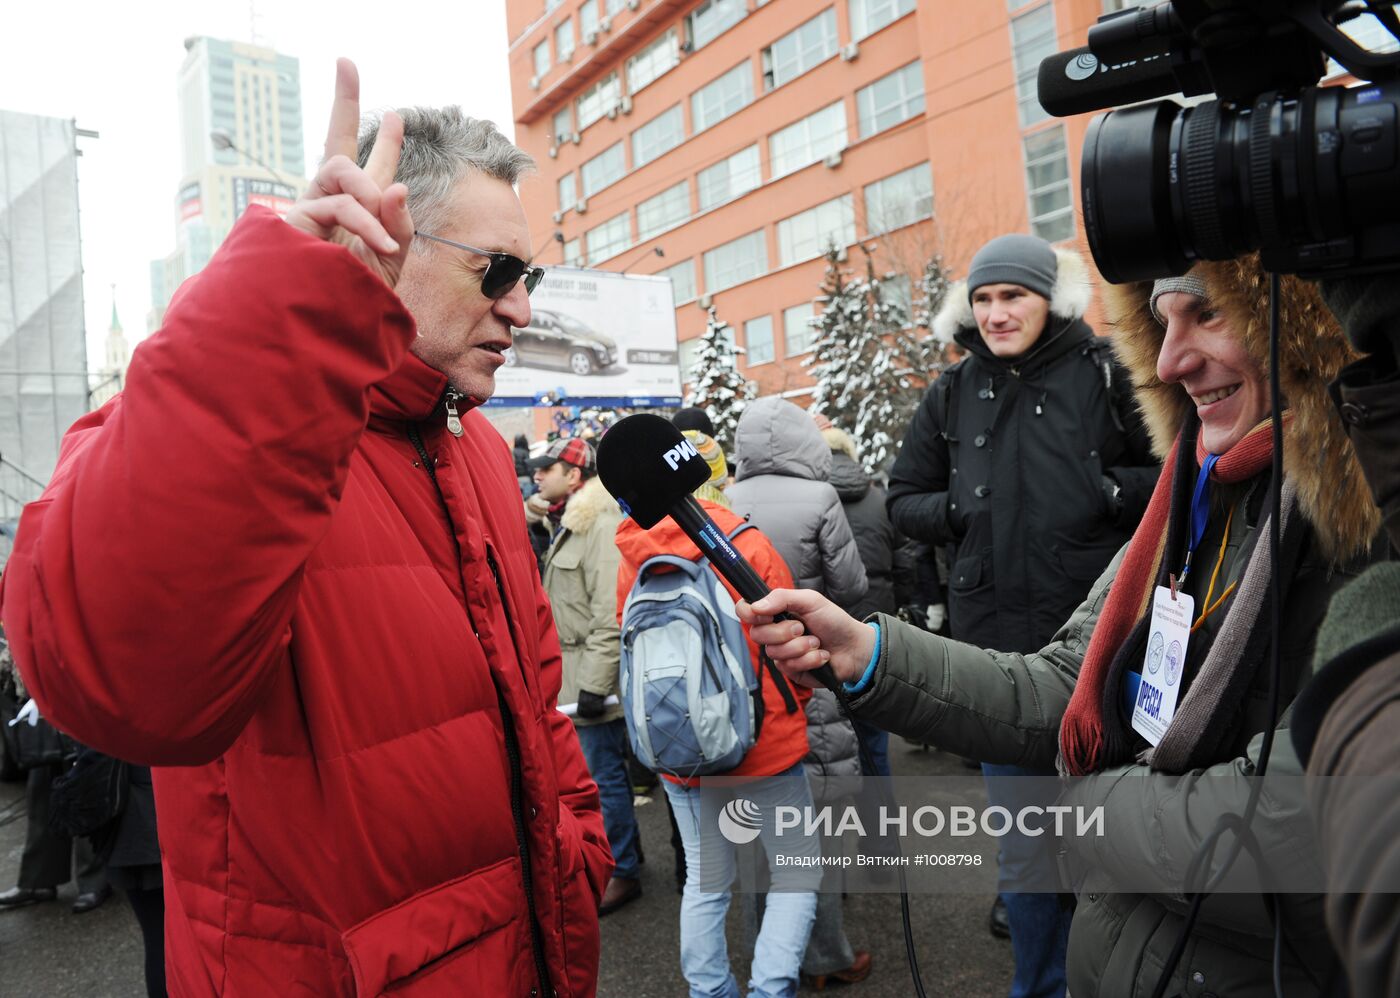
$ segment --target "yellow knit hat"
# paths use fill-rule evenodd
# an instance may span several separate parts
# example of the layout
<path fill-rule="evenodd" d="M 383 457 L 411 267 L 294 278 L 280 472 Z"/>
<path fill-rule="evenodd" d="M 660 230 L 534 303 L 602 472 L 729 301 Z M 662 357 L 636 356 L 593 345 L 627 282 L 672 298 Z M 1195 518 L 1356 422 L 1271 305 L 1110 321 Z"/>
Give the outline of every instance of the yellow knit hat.
<path fill-rule="evenodd" d="M 710 467 L 710 476 L 707 481 L 711 484 L 722 483 L 728 478 L 728 469 L 726 459 L 720 446 L 713 438 L 698 430 L 686 430 L 682 433 L 695 447 L 700 457 Z"/>

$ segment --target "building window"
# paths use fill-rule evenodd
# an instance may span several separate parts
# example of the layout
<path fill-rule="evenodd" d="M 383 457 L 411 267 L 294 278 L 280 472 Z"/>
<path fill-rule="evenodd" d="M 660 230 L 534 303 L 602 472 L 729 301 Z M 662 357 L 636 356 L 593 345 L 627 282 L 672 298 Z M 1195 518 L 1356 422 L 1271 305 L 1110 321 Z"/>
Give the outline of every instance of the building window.
<path fill-rule="evenodd" d="M 549 40 L 546 38 L 533 48 L 533 58 L 534 76 L 538 79 L 543 78 L 550 68 L 550 51 Z"/>
<path fill-rule="evenodd" d="M 558 209 L 562 212 L 573 208 L 577 200 L 577 194 L 574 174 L 570 172 L 560 177 L 558 181 Z"/>
<path fill-rule="evenodd" d="M 898 305 L 902 310 L 904 316 L 909 317 L 912 322 L 913 310 L 913 298 L 912 279 L 906 274 L 898 274 L 891 276 L 886 276 L 879 281 L 886 301 Z"/>
<path fill-rule="evenodd" d="M 706 85 L 691 95 L 693 131 L 698 134 L 740 110 L 753 100 L 753 81 L 749 61 L 745 61 Z"/>
<path fill-rule="evenodd" d="M 701 171 L 697 178 L 700 211 L 705 211 L 731 200 L 759 186 L 761 179 L 759 148 L 755 144 Z"/>
<path fill-rule="evenodd" d="M 746 14 L 746 0 L 705 0 L 687 14 L 685 20 L 686 34 L 689 50 L 694 51 L 707 44 L 720 34 L 744 18 Z"/>
<path fill-rule="evenodd" d="M 932 216 L 933 201 L 931 172 L 929 163 L 923 163 L 865 186 L 864 194 L 866 231 L 871 235 L 882 234 Z"/>
<path fill-rule="evenodd" d="M 767 254 L 765 234 L 761 229 L 712 249 L 704 254 L 705 285 L 707 292 L 713 294 L 762 275 L 767 271 Z"/>
<path fill-rule="evenodd" d="M 545 7 L 547 12 L 556 9 L 564 0 L 546 0 Z"/>
<path fill-rule="evenodd" d="M 1056 53 L 1057 45 L 1053 4 L 1047 3 L 1011 20 L 1013 64 L 1016 80 L 1016 91 L 1020 125 L 1023 129 L 1050 117 L 1039 104 L 1037 93 L 1037 78 L 1040 63 L 1043 59 Z"/>
<path fill-rule="evenodd" d="M 599 16 L 596 0 L 585 0 L 578 11 L 580 36 L 586 41 L 591 32 L 593 34 L 595 43 L 598 29 Z"/>
<path fill-rule="evenodd" d="M 1048 241 L 1054 242 L 1071 238 L 1074 233 L 1073 206 L 1065 137 L 1063 125 L 1054 126 L 1024 137 L 1030 224 L 1032 233 Z"/>
<path fill-rule="evenodd" d="M 817 330 L 809 323 L 815 313 L 811 302 L 784 309 L 783 316 L 786 356 L 791 357 L 808 352 L 813 348 L 817 335 Z"/>
<path fill-rule="evenodd" d="M 580 169 L 582 192 L 585 198 L 590 197 L 623 177 L 626 171 L 623 143 L 617 142 L 605 151 L 585 162 Z"/>
<path fill-rule="evenodd" d="M 831 245 L 844 248 L 855 241 L 854 213 L 851 194 L 847 194 L 778 222 L 779 265 L 784 267 L 820 256 Z"/>
<path fill-rule="evenodd" d="M 571 18 L 567 18 L 555 27 L 554 34 L 556 61 L 562 63 L 567 62 L 571 59 L 575 46 L 573 30 L 573 23 Z"/>
<path fill-rule="evenodd" d="M 917 60 L 859 90 L 856 95 L 861 139 L 865 138 L 922 113 L 925 107 L 921 63 Z"/>
<path fill-rule="evenodd" d="M 916 0 L 849 0 L 849 12 L 853 40 L 863 39 L 888 24 L 914 10 Z"/>
<path fill-rule="evenodd" d="M 634 170 L 639 168 L 684 142 L 683 106 L 677 104 L 634 131 L 631 135 Z"/>
<path fill-rule="evenodd" d="M 679 61 L 679 49 L 676 31 L 672 28 L 626 61 L 626 70 L 628 93 L 635 94 L 677 65 Z"/>
<path fill-rule="evenodd" d="M 595 265 L 627 249 L 631 244 L 629 215 L 625 212 L 591 229 L 586 232 L 589 264 Z"/>
<path fill-rule="evenodd" d="M 582 260 L 581 243 L 579 238 L 575 238 L 564 243 L 563 248 L 563 262 L 565 266 L 572 266 L 576 267 L 582 265 Z"/>
<path fill-rule="evenodd" d="M 775 356 L 774 349 L 773 324 L 771 315 L 763 315 L 747 321 L 744 324 L 746 363 L 748 367 L 773 361 Z"/>
<path fill-rule="evenodd" d="M 627 4 L 627 0 L 605 0 L 607 16 L 611 16 L 617 14 L 623 10 Z"/>
<path fill-rule="evenodd" d="M 672 283 L 674 298 L 674 304 L 678 306 L 684 303 L 691 301 L 697 296 L 695 262 L 693 258 L 658 272 L 657 276 L 668 277 Z"/>
<path fill-rule="evenodd" d="M 688 181 L 684 180 L 659 194 L 638 203 L 637 208 L 638 235 L 639 241 L 646 241 L 663 231 L 683 222 L 689 218 L 690 198 Z"/>
<path fill-rule="evenodd" d="M 618 74 L 614 71 L 583 92 L 577 102 L 577 126 L 579 131 L 584 130 L 616 107 L 620 99 L 620 82 Z"/>
<path fill-rule="evenodd" d="M 828 9 L 777 40 L 762 52 L 765 90 L 771 90 L 781 86 L 806 72 L 835 54 L 837 50 L 837 33 L 834 7 Z"/>
<path fill-rule="evenodd" d="M 566 105 L 553 116 L 553 144 L 559 146 L 572 138 L 571 108 Z"/>
<path fill-rule="evenodd" d="M 800 169 L 847 145 L 847 129 L 844 102 L 838 101 L 776 132 L 769 137 L 770 177 L 775 179 Z"/>

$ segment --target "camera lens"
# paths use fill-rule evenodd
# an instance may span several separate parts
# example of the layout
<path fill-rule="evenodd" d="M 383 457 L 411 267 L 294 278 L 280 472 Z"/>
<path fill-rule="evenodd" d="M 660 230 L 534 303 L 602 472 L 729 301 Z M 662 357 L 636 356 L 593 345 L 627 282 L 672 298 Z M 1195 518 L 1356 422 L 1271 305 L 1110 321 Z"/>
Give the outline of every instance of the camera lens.
<path fill-rule="evenodd" d="M 1111 283 L 1181 274 L 1197 259 L 1226 260 L 1259 248 L 1267 270 L 1318 275 L 1400 260 L 1400 198 L 1395 197 L 1400 174 L 1400 82 L 1347 89 L 1339 87 L 1307 88 L 1297 97 L 1270 91 L 1245 102 L 1210 101 L 1187 107 L 1166 100 L 1110 112 L 1092 121 L 1084 145 L 1081 180 L 1086 232 L 1096 264 Z"/>

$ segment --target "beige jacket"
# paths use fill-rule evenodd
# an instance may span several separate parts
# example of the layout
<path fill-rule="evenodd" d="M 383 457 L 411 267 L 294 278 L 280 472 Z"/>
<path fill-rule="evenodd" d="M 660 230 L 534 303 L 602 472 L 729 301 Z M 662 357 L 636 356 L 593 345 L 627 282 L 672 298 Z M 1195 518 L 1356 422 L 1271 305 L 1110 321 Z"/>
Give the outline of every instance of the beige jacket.
<path fill-rule="evenodd" d="M 562 651 L 563 671 L 559 704 L 576 703 L 581 689 L 605 696 L 619 693 L 620 633 L 617 616 L 616 591 L 620 556 L 614 538 L 622 517 L 618 504 L 595 476 L 568 499 L 559 530 L 545 556 L 543 584 L 551 605 Z M 599 719 L 574 718 L 576 725 L 592 725 L 622 717 L 621 706 L 610 706 Z"/>

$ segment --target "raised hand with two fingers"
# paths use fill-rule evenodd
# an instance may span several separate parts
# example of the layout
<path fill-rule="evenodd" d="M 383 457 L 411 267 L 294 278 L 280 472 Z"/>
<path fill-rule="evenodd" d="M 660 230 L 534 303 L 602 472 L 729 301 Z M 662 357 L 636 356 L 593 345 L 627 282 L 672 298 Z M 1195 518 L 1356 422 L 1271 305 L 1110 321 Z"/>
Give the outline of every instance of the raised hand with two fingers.
<path fill-rule="evenodd" d="M 344 245 L 391 288 L 397 284 L 413 235 L 413 225 L 407 206 L 407 187 L 393 180 L 402 148 L 403 122 L 395 112 L 386 112 L 379 127 L 375 143 L 363 169 L 356 163 L 359 122 L 359 76 L 353 61 L 338 59 L 335 94 L 323 159 L 313 180 L 285 218 L 287 222 L 320 239 Z"/>

